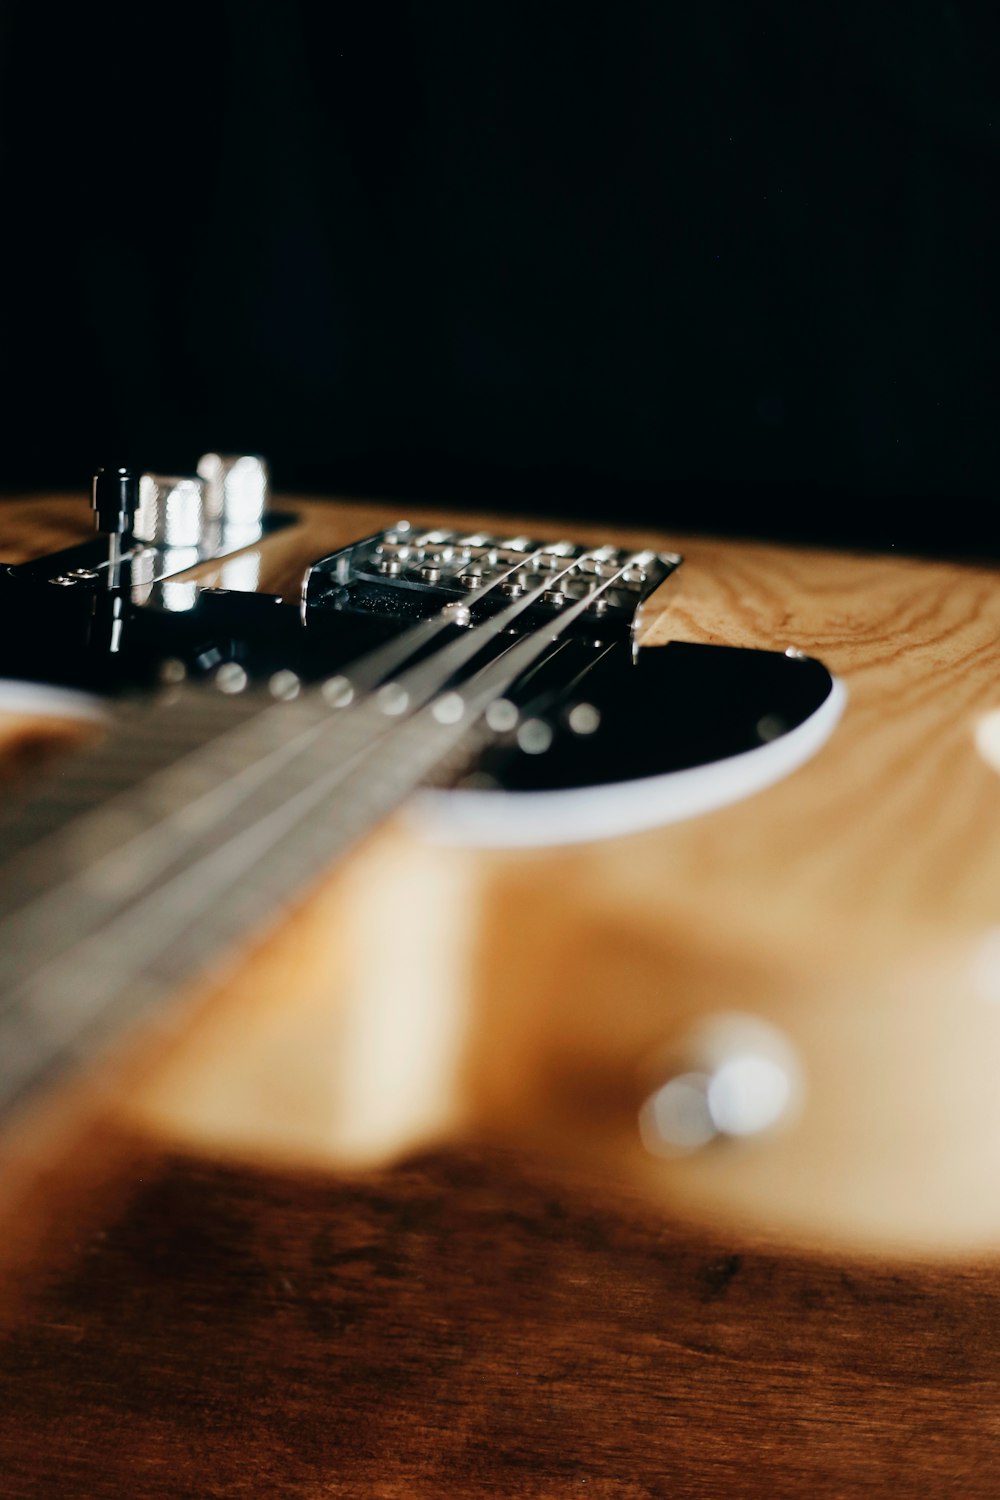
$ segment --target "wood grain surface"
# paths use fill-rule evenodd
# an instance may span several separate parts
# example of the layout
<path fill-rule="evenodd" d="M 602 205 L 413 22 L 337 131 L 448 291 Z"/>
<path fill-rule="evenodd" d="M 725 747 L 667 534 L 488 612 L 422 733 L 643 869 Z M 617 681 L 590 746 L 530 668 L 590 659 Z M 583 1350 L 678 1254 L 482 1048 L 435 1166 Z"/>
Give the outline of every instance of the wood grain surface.
<path fill-rule="evenodd" d="M 454 1152 L 353 1181 L 243 1170 L 148 1150 L 131 1156 L 125 1205 L 67 1234 L 66 1252 L 19 1320 L 3 1332 L 0 1461 L 5 1496 L 158 1497 L 509 1497 L 782 1497 L 878 1495 L 993 1497 L 997 1494 L 1000 1279 L 995 1268 L 874 1267 L 765 1251 L 742 1238 L 700 1236 L 624 1197 L 614 1201 L 510 1158 Z"/>
<path fill-rule="evenodd" d="M 710 817 L 602 845 L 521 855 L 433 849 L 400 824 L 372 839 L 274 939 L 211 981 L 217 993 L 152 1077 L 124 1092 L 106 1122 L 50 1162 L 29 1212 L 7 1233 L 31 1254 L 12 1257 L 2 1296 L 0 1493 L 20 1496 L 771 1496 L 880 1494 L 994 1496 L 1000 1491 L 1000 1219 L 997 980 L 990 965 L 1000 887 L 1000 781 L 975 750 L 976 723 L 998 705 L 1000 593 L 990 570 L 643 534 L 685 552 L 686 565 L 645 611 L 644 636 L 807 650 L 845 679 L 851 700 L 842 728 L 814 761 L 776 788 Z M 362 1175 L 321 1164 L 346 1159 L 343 1122 L 320 1100 L 289 1126 L 286 1095 L 301 1090 L 303 1038 L 332 1060 L 367 1003 L 388 1004 L 413 962 L 408 950 L 370 976 L 365 959 L 393 880 L 403 881 L 418 927 L 461 1000 L 460 1046 L 404 1079 L 388 1144 L 421 1154 Z M 808 1108 L 789 1138 L 687 1164 L 652 1163 L 636 1143 L 635 1109 L 664 1055 L 699 1017 L 737 1007 L 779 1022 L 808 1062 Z M 304 525 L 273 536 L 258 552 L 259 587 L 293 591 L 305 561 L 397 517 L 385 507 L 294 502 Z M 9 501 L 0 520 L 0 555 L 11 560 L 90 532 L 81 501 Z M 349 1051 L 359 1113 L 392 1105 L 385 1057 Z M 583 528 L 585 538 L 623 540 L 611 529 Z M 427 1115 L 429 1081 L 441 1108 Z"/>

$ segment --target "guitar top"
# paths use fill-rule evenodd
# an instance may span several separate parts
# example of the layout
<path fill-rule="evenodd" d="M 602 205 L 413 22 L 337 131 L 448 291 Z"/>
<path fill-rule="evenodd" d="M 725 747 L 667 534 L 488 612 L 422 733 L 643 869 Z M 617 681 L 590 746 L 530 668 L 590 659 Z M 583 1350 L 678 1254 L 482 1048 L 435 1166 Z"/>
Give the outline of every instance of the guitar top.
<path fill-rule="evenodd" d="M 44 896 L 51 926 L 6 949 L 25 1014 L 59 1016 L 87 990 L 88 964 L 148 1000 L 117 1053 L 81 1047 L 73 1068 L 39 1066 L 35 1031 L 22 1077 L 55 1080 L 9 1117 L 5 1368 L 16 1394 L 0 1433 L 17 1494 L 37 1493 L 46 1464 L 60 1493 L 569 1494 L 585 1478 L 592 1494 L 715 1493 L 842 1493 L 893 1483 L 892 1454 L 905 1452 L 929 1483 L 966 1472 L 984 1444 L 1000 1361 L 986 1332 L 1000 1289 L 987 1262 L 997 1243 L 1000 1021 L 998 691 L 1000 593 L 989 569 L 581 526 L 560 554 L 561 526 L 424 510 L 400 533 L 396 508 L 287 498 L 280 519 L 207 550 L 148 530 L 145 551 L 195 546 L 182 569 L 117 559 L 125 613 L 109 605 L 85 502 L 55 498 L 7 501 L 0 510 L 0 558 L 18 572 L 7 599 L 8 922 Z M 112 807 L 150 817 L 138 746 L 175 779 L 184 722 L 200 755 L 220 703 L 243 770 L 287 750 L 291 733 L 322 733 L 331 807 L 360 810 L 320 834 L 312 804 L 314 859 L 233 858 L 245 911 L 223 908 L 213 874 L 211 940 L 177 957 L 203 914 L 166 905 L 195 845 L 154 840 L 164 871 L 128 894 L 92 872 L 127 844 Z M 751 1483 L 744 1466 L 776 1413 L 817 1433 L 808 1455 L 775 1446 Z M 73 844 L 54 822 L 52 786 L 86 799 L 104 846 Z M 66 838 L 60 898 L 28 881 L 45 796 L 46 838 Z M 690 772 L 757 756 L 773 769 L 699 793 Z M 370 704 L 398 683 L 425 685 L 390 736 Z M 95 735 L 103 744 L 30 775 L 34 748 Z M 364 681 L 356 667 L 417 629 L 410 657 Z M 443 677 L 439 660 L 473 625 L 487 652 Z M 18 1435 L 58 1410 L 60 1430 L 44 1463 Z M 184 1453 L 179 1412 L 194 1400 L 217 1426 Z M 83 651 L 73 611 L 106 611 L 100 652 Z M 95 794 L 92 766 L 110 767 L 114 739 L 135 774 Z M 734 650 L 766 686 L 764 707 L 728 674 Z M 609 567 L 608 608 L 594 610 L 589 558 Z M 281 661 L 261 613 L 285 603 Z M 771 753 L 812 724 L 812 739 L 780 765 Z M 209 825 L 176 817 L 171 837 L 209 839 Z M 255 903 L 258 869 L 292 871 Z M 933 1450 L 939 1398 L 956 1434 Z M 398 556 L 423 538 L 449 558 Z M 283 778 L 280 807 L 308 784 Z M 257 710 L 279 728 L 264 746 Z M 217 837 L 194 852 L 219 860 Z"/>

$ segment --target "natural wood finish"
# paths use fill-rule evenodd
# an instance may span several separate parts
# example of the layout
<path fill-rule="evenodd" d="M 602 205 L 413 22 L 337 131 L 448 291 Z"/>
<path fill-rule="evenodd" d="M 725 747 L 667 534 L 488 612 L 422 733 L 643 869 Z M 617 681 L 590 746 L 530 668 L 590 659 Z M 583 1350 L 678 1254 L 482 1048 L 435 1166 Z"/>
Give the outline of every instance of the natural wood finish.
<path fill-rule="evenodd" d="M 354 1181 L 251 1171 L 122 1144 L 124 1182 L 119 1201 L 64 1224 L 63 1254 L 1 1346 L 0 1471 L 8 1500 L 58 1494 L 61 1500 L 169 1500 L 272 1496 L 444 1500 L 684 1497 L 688 1500 L 916 1495 L 992 1500 L 996 1493 L 1000 1280 L 996 1268 L 884 1268 L 776 1254 L 739 1238 L 696 1235 L 620 1194 L 610 1203 L 590 1186 L 505 1157 L 452 1153 Z"/>
<path fill-rule="evenodd" d="M 95 732 L 94 726 L 76 719 L 61 719 L 55 716 L 42 716 L 32 713 L 0 712 L 0 787 L 8 788 L 8 794 L 15 795 L 9 788 L 24 780 L 53 758 L 76 748 L 91 739 Z"/>
<path fill-rule="evenodd" d="M 667 536 L 688 562 L 645 612 L 645 640 L 689 639 L 811 651 L 844 677 L 852 697 L 844 723 L 815 761 L 770 791 L 699 821 L 597 846 L 524 855 L 425 850 L 401 824 L 363 848 L 284 933 L 215 982 L 215 1002 L 104 1134 L 99 1184 L 77 1179 L 94 1152 L 53 1166 L 35 1264 L 7 1287 L 0 1445 L 11 1495 L 70 1495 L 743 1496 L 853 1495 L 906 1493 L 995 1495 L 1000 1213 L 996 1192 L 998 980 L 987 963 L 1000 886 L 1000 782 L 974 749 L 975 723 L 998 704 L 1000 591 L 990 570 Z M 443 1118 L 398 1112 L 385 1146 L 452 1133 L 519 1144 L 515 1152 L 456 1146 L 360 1179 L 289 1165 L 347 1155 L 342 1121 L 266 1107 L 250 1129 L 278 1057 L 285 1093 L 296 1083 L 306 1035 L 333 1056 L 365 1000 L 362 963 L 388 869 L 406 870 L 415 917 L 440 905 L 427 892 L 462 888 L 461 928 L 473 949 L 449 954 L 447 973 L 465 975 L 457 1049 L 403 1082 L 404 1104 L 437 1080 Z M 648 1162 L 635 1144 L 634 1110 L 663 1053 L 697 1016 L 736 1006 L 774 1017 L 807 1059 L 809 1099 L 798 1129 L 756 1148 L 668 1166 Z M 259 548 L 260 587 L 293 592 L 304 561 L 395 518 L 395 508 L 297 503 L 305 522 Z M 0 516 L 0 556 L 54 547 L 88 528 L 80 501 L 11 502 Z M 354 1053 L 369 1105 L 390 1076 L 385 1058 Z M 408 976 L 404 954 L 379 972 L 383 998 Z M 582 528 L 587 537 L 621 539 L 611 528 Z M 250 1163 L 268 1149 L 281 1167 Z"/>

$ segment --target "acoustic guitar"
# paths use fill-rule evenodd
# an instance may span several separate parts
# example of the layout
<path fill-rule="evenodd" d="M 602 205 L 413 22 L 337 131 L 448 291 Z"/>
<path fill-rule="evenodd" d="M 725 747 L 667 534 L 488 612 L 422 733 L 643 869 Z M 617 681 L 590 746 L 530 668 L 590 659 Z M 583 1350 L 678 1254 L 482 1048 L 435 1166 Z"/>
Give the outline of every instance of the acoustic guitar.
<path fill-rule="evenodd" d="M 8 500 L 0 512 L 5 817 L 0 872 L 0 1104 L 3 1110 L 0 1491 L 17 1495 L 764 1495 L 997 1493 L 1000 978 L 996 585 L 985 568 L 560 524 L 296 499 L 269 508 L 262 465 L 207 456 L 192 479 L 115 474 L 97 494 L 132 495 L 102 542 L 84 498 Z"/>

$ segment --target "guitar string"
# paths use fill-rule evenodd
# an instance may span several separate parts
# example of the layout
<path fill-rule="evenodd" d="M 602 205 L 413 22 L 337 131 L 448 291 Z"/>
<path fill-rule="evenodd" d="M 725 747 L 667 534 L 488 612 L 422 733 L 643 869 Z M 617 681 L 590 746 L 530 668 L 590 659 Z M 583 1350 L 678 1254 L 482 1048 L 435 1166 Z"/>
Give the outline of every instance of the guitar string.
<path fill-rule="evenodd" d="M 201 746 L 161 774 L 160 799 L 173 809 L 135 835 L 88 859 L 89 898 L 74 913 L 74 926 L 83 931 L 127 882 L 134 896 L 182 854 L 184 842 L 198 842 L 211 824 L 230 814 L 277 772 L 323 741 L 322 750 L 327 766 L 335 761 L 346 766 L 371 742 L 394 727 L 371 703 L 370 687 L 366 697 L 357 694 L 332 719 L 327 709 L 321 721 L 289 735 L 289 705 L 267 703 L 255 720 Z M 43 879 L 43 890 L 32 905 L 22 899 L 31 874 L 22 868 L 7 872 L 6 886 L 16 888 L 15 908 L 0 919 L 0 937 L 6 939 L 5 953 L 0 953 L 0 967 L 9 976 L 19 949 L 23 967 L 34 945 L 45 940 L 51 909 L 80 874 L 74 867 L 61 882 Z M 398 688 L 411 699 L 404 712 L 411 713 L 466 662 L 535 601 L 548 582 L 459 638 L 449 656 L 438 650 L 417 678 L 402 677 Z M 364 692 L 368 684 L 374 687 L 385 670 L 404 661 L 454 621 L 455 605 L 451 604 L 405 633 L 411 639 L 405 648 L 390 641 L 351 665 L 348 679 Z M 237 751 L 238 768 L 220 784 L 213 778 L 207 790 L 193 799 L 189 796 L 193 770 L 212 766 L 227 749 Z M 35 863 L 51 864 L 51 850 L 31 846 L 25 856 Z M 319 707 L 322 690 L 314 690 L 301 708 L 307 715 Z M 279 744 L 261 754 L 260 741 L 274 731 Z M 176 790 L 188 782 L 183 808 L 176 808 Z M 499 587 L 522 565 L 516 563 L 495 580 Z M 564 577 L 581 559 L 575 559 L 557 574 Z M 67 938 L 66 911 L 61 911 L 60 923 Z M 546 549 L 539 548 L 529 555 L 533 559 Z"/>
<path fill-rule="evenodd" d="M 94 1049 L 94 1036 L 83 1031 L 88 1022 L 96 1036 L 121 1030 L 117 1014 L 123 1000 L 131 1020 L 155 1002 L 162 991 L 190 973 L 193 945 L 185 944 L 182 953 L 173 940 L 181 932 L 188 936 L 192 918 L 201 918 L 201 942 L 193 943 L 195 961 L 201 949 L 217 947 L 219 924 L 205 933 L 205 886 L 214 875 L 230 881 L 222 889 L 230 898 L 237 890 L 237 922 L 227 922 L 233 936 L 274 906 L 274 901 L 327 864 L 426 775 L 447 747 L 463 737 L 469 724 L 461 720 L 441 724 L 432 701 L 402 729 L 409 751 L 401 758 L 394 744 L 381 745 L 386 764 L 374 778 L 369 764 L 354 773 L 354 801 L 337 798 L 339 826 L 318 825 L 323 835 L 316 841 L 314 812 L 326 803 L 338 769 L 305 786 L 262 819 L 215 847 L 199 864 L 182 871 L 165 887 L 147 893 L 139 904 L 120 913 L 116 922 L 132 922 L 147 904 L 156 904 L 156 937 L 146 928 L 141 972 L 136 966 L 134 942 L 109 943 L 106 929 L 38 973 L 10 1017 L 4 1017 L 3 1073 L 0 1077 L 0 1103 L 9 1103 L 42 1076 Z M 475 691 L 464 690 L 469 719 L 478 714 L 564 630 L 580 610 L 537 631 L 548 639 L 525 637 L 477 676 Z M 247 882 L 247 856 L 269 853 L 271 877 L 262 890 Z M 273 851 L 283 841 L 287 855 L 298 855 L 290 875 L 282 870 L 276 887 L 273 877 Z M 241 885 L 250 890 L 249 913 L 245 895 L 238 894 Z M 93 948 L 94 963 L 87 964 L 87 948 Z M 153 965 L 158 950 L 163 962 Z"/>
<path fill-rule="evenodd" d="M 462 658 L 468 658 L 472 651 L 476 651 L 480 648 L 481 634 L 485 633 L 489 636 L 493 636 L 507 626 L 515 610 L 507 609 L 491 621 L 484 622 L 486 630 L 480 627 L 478 631 L 474 631 L 463 639 L 456 643 L 462 651 Z M 421 685 L 421 697 L 431 688 L 441 686 L 453 668 L 456 661 L 448 660 L 444 670 L 438 669 L 432 682 L 425 678 Z M 584 607 L 588 607 L 592 599 L 588 597 L 568 612 L 561 624 L 554 631 L 552 627 L 547 633 L 548 639 L 554 639 L 571 622 Z M 352 760 L 369 741 L 361 742 L 356 738 L 351 748 L 352 752 Z M 542 627 L 538 632 L 524 638 L 529 640 L 534 639 L 534 634 L 541 637 L 542 640 L 546 639 L 546 628 Z M 389 731 L 384 723 L 378 723 L 378 735 Z M 610 586 L 616 579 L 609 579 L 603 586 Z M 324 773 L 328 771 L 328 762 L 321 768 Z M 532 655 L 538 654 L 533 645 L 530 651 Z M 530 594 L 525 604 L 532 603 Z M 135 882 L 132 882 L 132 890 L 135 895 Z M 399 681 L 408 681 L 408 678 L 403 678 Z M 435 656 L 432 661 L 439 661 Z M 323 747 L 325 751 L 329 747 Z M 623 566 L 628 567 L 628 563 Z"/>
<path fill-rule="evenodd" d="M 190 769 L 189 762 L 204 758 L 203 753 L 210 739 L 213 753 L 226 752 L 233 740 L 238 753 L 238 770 L 229 774 L 228 781 L 235 786 L 252 780 L 258 764 L 266 772 L 268 758 L 262 754 L 255 762 L 247 763 L 245 709 L 249 703 L 262 739 L 271 726 L 278 731 L 274 754 L 280 759 L 294 754 L 312 738 L 321 733 L 330 716 L 323 710 L 318 692 L 312 689 L 297 705 L 301 718 L 319 707 L 324 716 L 317 722 L 312 722 L 298 735 L 289 735 L 289 710 L 286 704 L 276 704 L 265 698 L 220 698 L 197 689 L 192 706 L 209 710 L 209 718 L 238 716 L 236 726 L 228 724 L 187 749 L 187 753 L 173 759 L 169 769 L 174 779 L 183 779 Z M 407 629 L 401 636 L 374 649 L 352 667 L 360 689 L 376 685 L 382 676 L 393 670 L 425 645 L 450 622 L 455 607 L 452 602 L 434 616 Z M 109 758 L 117 771 L 116 743 L 113 739 L 94 752 L 77 757 L 76 767 L 85 762 L 84 769 L 100 771 Z M 157 827 L 165 827 L 174 817 L 201 816 L 207 810 L 201 799 L 192 799 L 189 778 L 183 808 L 176 811 L 174 805 Z M 483 595 L 502 585 L 521 564 L 514 564 L 483 589 Z M 23 871 L 12 871 L 9 860 L 2 876 L 6 884 L 23 882 Z M 170 716 L 165 727 L 174 728 L 178 714 L 177 699 L 169 704 Z M 35 840 L 24 850 L 30 857 L 42 850 L 41 840 Z M 121 842 L 112 835 L 111 852 L 121 848 Z M 219 788 L 212 783 L 205 794 L 209 799 Z M 106 799 L 101 810 L 104 816 L 110 809 L 110 799 Z M 59 826 L 52 832 L 57 838 L 64 830 Z M 189 698 L 185 706 L 190 710 L 193 701 Z M 359 696 L 352 707 L 361 706 Z M 143 710 L 151 711 L 147 702 Z M 534 558 L 542 548 L 531 554 Z"/>
<path fill-rule="evenodd" d="M 341 734 L 338 741 L 333 734 L 343 726 L 337 720 L 327 721 L 325 727 L 331 731 L 330 738 L 333 747 L 342 751 L 339 761 L 333 761 L 329 755 L 330 745 L 319 745 L 314 736 L 310 744 L 300 748 L 299 761 L 308 753 L 315 761 L 318 752 L 322 752 L 323 760 L 311 774 L 325 776 L 353 763 L 357 756 L 371 746 L 373 734 L 379 738 L 392 732 L 395 726 L 381 714 L 364 718 L 359 713 L 354 720 L 357 727 L 367 732 L 364 737 L 358 735 L 347 739 Z M 509 627 L 512 611 L 506 611 L 484 623 L 485 632 L 482 627 L 454 644 L 462 648 L 462 655 L 449 660 L 446 671 L 437 671 L 433 681 L 424 680 L 419 700 L 416 695 L 410 709 L 411 713 L 432 695 L 431 689 L 443 687 L 453 672 L 457 662 L 479 653 L 482 632 L 490 639 Z M 593 596 L 589 596 L 563 615 L 554 628 L 550 625 L 547 632 L 545 623 L 522 639 L 529 644 L 540 640 L 544 643 L 557 638 L 590 603 Z M 132 870 L 126 862 L 119 864 L 116 881 L 115 871 L 99 870 L 101 882 L 109 887 L 108 900 L 112 895 L 118 895 L 122 884 L 128 884 L 133 895 L 138 894 Z M 211 835 L 211 830 L 207 830 L 200 815 L 203 809 L 199 808 L 198 828 L 189 830 L 191 841 L 204 843 Z M 22 917 L 26 924 L 36 911 L 34 906 L 30 909 L 23 908 L 10 914 L 9 924 Z M 89 877 L 93 877 L 95 866 L 89 862 L 85 872 L 76 871 L 75 879 L 83 872 Z M 540 653 L 534 645 L 528 645 L 532 659 Z M 272 783 L 281 795 L 281 785 L 272 775 Z M 160 834 L 163 830 L 159 824 L 149 834 Z M 38 917 L 47 916 L 38 902 Z M 69 882 L 64 882 L 55 894 L 61 894 Z M 609 587 L 616 579 L 610 578 L 602 587 Z M 400 684 L 410 682 L 406 675 L 400 679 Z M 29 936 L 28 932 L 22 928 L 21 937 Z M 186 815 L 186 809 L 178 813 L 178 818 Z M 630 565 L 630 559 L 622 567 L 621 572 Z M 255 807 L 254 814 L 259 815 L 261 810 Z M 30 945 L 26 945 L 24 951 L 30 953 Z M 99 885 L 95 895 L 100 896 L 101 892 Z M 504 656 L 507 660 L 512 646 Z"/>
<path fill-rule="evenodd" d="M 59 935 L 63 950 L 123 906 L 123 890 L 132 901 L 159 875 L 181 859 L 184 852 L 181 839 L 166 842 L 161 824 L 114 856 L 108 855 L 95 867 L 89 861 L 85 871 L 76 871 L 55 893 L 61 900 Z M 331 725 L 322 745 L 296 746 L 298 762 L 308 750 L 314 764 L 322 754 L 322 763 L 309 770 L 309 776 L 345 773 L 374 739 L 390 733 L 394 726 L 371 712 L 366 719 L 357 718 L 345 727 Z M 12 914 L 7 930 L 6 987 L 16 982 L 18 966 L 23 974 L 37 967 L 37 954 L 45 950 L 51 958 L 52 936 L 49 927 L 52 897 L 48 894 Z M 187 834 L 186 844 L 195 850 L 218 838 L 199 807 L 195 819 L 186 808 L 180 815 L 180 831 Z M 235 812 L 250 792 L 244 775 L 241 798 L 226 797 L 227 787 L 218 788 L 215 826 L 222 822 L 223 814 Z M 264 769 L 272 773 L 264 788 L 283 796 L 283 789 L 273 773 L 292 758 L 280 752 L 268 758 Z M 75 911 L 65 911 L 66 885 L 84 878 L 83 891 L 78 890 Z M 136 853 L 147 856 L 145 870 L 136 866 Z M 263 810 L 258 800 L 250 815 L 259 819 Z M 251 779 L 258 786 L 265 778 L 258 774 Z M 441 682 L 446 680 L 444 672 L 438 672 Z M 168 771 L 168 783 L 174 779 Z"/>

